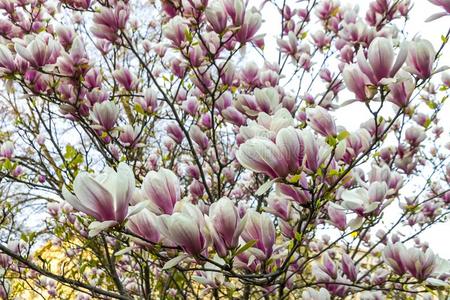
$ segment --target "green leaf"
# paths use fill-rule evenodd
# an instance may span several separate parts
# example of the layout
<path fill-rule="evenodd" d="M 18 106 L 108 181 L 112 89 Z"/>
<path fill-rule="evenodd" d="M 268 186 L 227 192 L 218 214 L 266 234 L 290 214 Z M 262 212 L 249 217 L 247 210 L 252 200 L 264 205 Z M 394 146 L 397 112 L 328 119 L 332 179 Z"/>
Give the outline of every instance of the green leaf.
<path fill-rule="evenodd" d="M 300 242 L 302 238 L 302 234 L 298 232 L 297 233 L 296 231 L 294 236 L 296 240 Z"/>
<path fill-rule="evenodd" d="M 253 246 L 254 245 L 255 245 L 257 241 L 255 240 L 251 240 L 237 250 L 235 254 L 235 256 L 236 256 L 242 253 Z"/>
<path fill-rule="evenodd" d="M 349 132 L 345 130 L 343 131 L 342 131 L 338 134 L 337 138 L 340 142 L 341 141 L 345 139 L 349 136 Z"/>
<path fill-rule="evenodd" d="M 326 138 L 326 143 L 332 147 L 334 147 L 337 143 L 337 142 L 336 138 L 329 136 L 327 137 Z"/>
<path fill-rule="evenodd" d="M 145 112 L 140 104 L 135 104 L 134 108 L 136 112 L 137 112 L 141 114 L 145 114 Z"/>
<path fill-rule="evenodd" d="M 426 101 L 427 106 L 432 109 L 436 109 L 437 107 L 436 103 L 435 103 L 432 101 Z"/>

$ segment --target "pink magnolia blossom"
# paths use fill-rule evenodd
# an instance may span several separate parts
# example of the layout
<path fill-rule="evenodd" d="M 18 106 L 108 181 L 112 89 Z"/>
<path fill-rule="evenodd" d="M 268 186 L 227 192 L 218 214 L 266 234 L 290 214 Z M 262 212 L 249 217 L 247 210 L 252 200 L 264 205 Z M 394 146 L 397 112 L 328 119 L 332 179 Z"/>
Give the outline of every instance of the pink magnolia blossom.
<path fill-rule="evenodd" d="M 157 216 L 153 213 L 146 209 L 145 209 L 130 217 L 126 225 L 127 229 L 137 235 L 152 243 L 158 243 L 160 240 L 160 234 L 159 232 Z"/>
<path fill-rule="evenodd" d="M 133 147 L 137 145 L 139 141 L 140 130 L 130 125 L 127 125 L 122 128 L 122 132 L 119 137 L 120 142 L 124 145 L 126 146 Z"/>
<path fill-rule="evenodd" d="M 197 206 L 195 206 L 189 203 L 180 203 L 176 212 L 171 215 L 164 215 L 160 217 L 160 230 L 163 235 L 191 255 L 199 255 L 205 250 L 210 241 L 209 235 L 207 231 L 204 216 Z"/>
<path fill-rule="evenodd" d="M 383 252 L 383 258 L 386 263 L 393 269 L 395 273 L 399 275 L 403 275 L 406 271 L 405 263 L 406 259 L 407 254 L 408 256 L 407 250 L 402 243 L 394 243 L 396 244 L 389 243 L 385 248 Z"/>
<path fill-rule="evenodd" d="M 425 252 L 420 249 L 414 248 L 410 248 L 404 258 L 406 268 L 411 275 L 417 279 L 421 281 L 427 279 L 434 271 L 437 267 L 437 257 L 430 248 Z"/>
<path fill-rule="evenodd" d="M 186 33 L 189 32 L 188 26 L 186 25 L 184 20 L 179 16 L 177 16 L 173 18 L 167 23 L 163 29 L 163 33 L 166 38 L 172 41 L 173 45 L 178 48 L 180 48 L 184 46 L 184 42 L 186 41 Z"/>
<path fill-rule="evenodd" d="M 4 46 L 5 45 L 0 45 L 0 70 L 5 73 L 14 73 L 16 70 L 16 65 L 13 54 L 11 52 L 8 47 Z"/>
<path fill-rule="evenodd" d="M 74 195 L 70 193 L 67 189 L 63 189 L 63 193 L 64 199 L 72 205 L 75 209 L 93 217 L 99 221 L 111 221 L 122 222 L 126 217 L 128 213 L 128 207 L 135 188 L 135 181 L 133 172 L 130 167 L 123 163 L 120 163 L 116 171 L 108 167 L 105 172 L 95 177 L 92 176 L 87 173 L 81 173 L 76 177 L 73 185 Z"/>
<path fill-rule="evenodd" d="M 402 70 L 398 72 L 396 77 L 397 81 L 394 83 L 388 85 L 390 92 L 386 99 L 400 107 L 406 107 L 416 86 L 416 84 L 414 80 L 410 74 Z"/>
<path fill-rule="evenodd" d="M 366 59 L 361 49 L 357 57 L 358 65 L 361 71 L 368 77 L 372 84 L 376 85 L 380 83 L 383 84 L 383 79 L 393 78 L 406 60 L 408 52 L 407 47 L 401 47 L 400 51 L 395 61 L 394 60 L 394 53 L 391 39 L 383 37 L 376 37 L 371 43 L 368 49 L 368 58 Z"/>
<path fill-rule="evenodd" d="M 219 1 L 211 3 L 208 7 L 205 12 L 206 17 L 211 26 L 216 33 L 222 33 L 225 29 L 227 25 L 227 17 L 224 5 Z"/>
<path fill-rule="evenodd" d="M 274 113 L 280 106 L 280 98 L 279 94 L 277 90 L 273 88 L 265 88 L 261 89 L 257 88 L 254 92 L 254 96 L 250 95 L 239 95 L 238 100 L 235 105 L 237 109 L 246 114 L 250 116 L 255 116 L 259 114 L 259 112 L 264 112 L 270 114 Z"/>
<path fill-rule="evenodd" d="M 25 45 L 21 43 L 16 43 L 15 48 L 16 52 L 24 59 L 30 63 L 34 68 L 39 68 L 44 66 L 55 62 L 55 56 L 58 51 L 57 45 L 53 39 L 43 34 L 34 37 L 29 44 Z"/>
<path fill-rule="evenodd" d="M 221 198 L 210 206 L 209 213 L 208 223 L 211 228 L 211 234 L 214 246 L 220 256 L 226 256 L 228 250 L 235 248 L 238 244 L 240 235 L 244 229 L 246 219 L 241 219 L 238 212 L 237 208 L 229 198 Z"/>
<path fill-rule="evenodd" d="M 130 91 L 134 90 L 136 89 L 138 85 L 138 81 L 131 72 L 127 69 L 122 68 L 114 71 L 113 74 L 114 77 L 117 81 L 125 90 Z"/>
<path fill-rule="evenodd" d="M 421 79 L 426 79 L 430 77 L 433 71 L 433 66 L 435 59 L 436 53 L 432 44 L 427 40 L 423 40 L 419 39 L 414 41 L 409 45 L 408 56 L 406 62 L 407 65 L 406 70 Z"/>
<path fill-rule="evenodd" d="M 1 143 L 0 152 L 0 158 L 3 158 L 10 159 L 13 157 L 14 153 L 14 145 L 11 141 L 7 141 L 2 144 Z"/>
<path fill-rule="evenodd" d="M 254 246 L 258 251 L 258 255 L 260 259 L 268 259 L 272 255 L 274 242 L 275 242 L 275 229 L 273 224 L 268 214 L 261 214 L 253 210 L 249 210 L 246 215 L 246 222 L 244 230 L 242 232 L 241 236 L 246 243 L 252 240 L 256 241 L 256 244 Z"/>
<path fill-rule="evenodd" d="M 245 15 L 244 20 L 237 32 L 236 36 L 236 40 L 240 42 L 242 44 L 244 44 L 248 42 L 254 38 L 256 33 L 259 29 L 260 28 L 262 23 L 261 14 L 255 9 L 250 9 L 245 12 Z"/>
<path fill-rule="evenodd" d="M 308 124 L 317 132 L 324 136 L 328 136 L 332 137 L 337 135 L 336 125 L 334 120 L 327 110 L 319 106 L 312 108 L 308 108 L 306 111 Z"/>
<path fill-rule="evenodd" d="M 92 119 L 99 125 L 101 129 L 108 131 L 114 128 L 118 118 L 119 114 L 119 109 L 115 103 L 108 101 L 99 103 L 95 103 L 91 115 Z"/>
<path fill-rule="evenodd" d="M 92 33 L 99 39 L 105 39 L 111 42 L 115 42 L 119 36 L 119 30 L 123 30 L 127 23 L 129 16 L 130 12 L 128 7 L 123 2 L 119 2 L 114 8 L 108 8 L 102 7 L 100 12 L 94 14 L 94 19 L 93 17 L 94 24 L 91 28 Z"/>
<path fill-rule="evenodd" d="M 177 176 L 172 171 L 161 168 L 158 172 L 150 171 L 144 178 L 142 191 L 151 203 L 151 210 L 157 214 L 172 214 L 175 205 L 180 199 L 180 185 Z"/>
<path fill-rule="evenodd" d="M 190 128 L 189 132 L 192 139 L 199 147 L 202 151 L 204 151 L 208 148 L 209 142 L 209 140 L 206 134 L 201 130 L 199 126 L 195 125 L 194 125 Z"/>
<path fill-rule="evenodd" d="M 258 137 L 249 140 L 240 146 L 236 154 L 238 161 L 245 167 L 253 171 L 263 173 L 273 178 L 287 176 L 290 172 L 294 172 L 299 167 L 302 162 L 304 153 L 304 147 L 302 138 L 299 132 L 292 128 L 284 128 L 279 131 L 275 143 L 266 138 Z"/>
<path fill-rule="evenodd" d="M 344 68 L 343 73 L 343 78 L 346 86 L 349 90 L 355 94 L 356 99 L 362 101 L 367 100 L 373 98 L 374 94 L 373 90 L 370 86 L 370 79 L 362 72 L 358 66 L 353 64 L 354 65 L 348 65 Z"/>
<path fill-rule="evenodd" d="M 183 140 L 184 138 L 184 134 L 182 130 L 177 123 L 173 122 L 172 122 L 167 125 L 166 130 L 169 136 L 170 137 L 176 142 L 180 144 Z"/>
<path fill-rule="evenodd" d="M 150 113 L 154 113 L 158 109 L 159 105 L 157 97 L 158 97 L 158 93 L 153 89 L 147 88 L 149 89 L 145 89 L 143 97 L 138 97 L 135 99 L 136 103 L 140 105 L 143 110 Z"/>
<path fill-rule="evenodd" d="M 346 215 L 343 207 L 340 206 L 334 203 L 329 203 L 327 211 L 328 211 L 328 215 L 330 219 L 331 224 L 332 224 L 336 227 L 341 230 L 345 230 L 347 228 Z"/>

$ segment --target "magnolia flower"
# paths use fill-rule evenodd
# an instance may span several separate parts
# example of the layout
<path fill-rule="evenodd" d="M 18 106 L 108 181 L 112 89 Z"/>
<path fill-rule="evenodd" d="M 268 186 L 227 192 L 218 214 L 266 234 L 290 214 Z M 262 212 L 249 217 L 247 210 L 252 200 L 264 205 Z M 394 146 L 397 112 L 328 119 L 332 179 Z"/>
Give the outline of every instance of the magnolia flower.
<path fill-rule="evenodd" d="M 297 43 L 298 43 L 298 39 L 295 34 L 291 31 L 290 31 L 288 35 L 288 39 L 286 40 L 281 39 L 277 39 L 277 43 L 280 48 L 281 52 L 295 56 L 298 52 L 298 48 Z"/>
<path fill-rule="evenodd" d="M 208 262 L 205 265 L 205 269 L 212 271 L 197 271 L 196 274 L 192 276 L 192 279 L 210 288 L 217 289 L 226 286 L 229 288 L 233 288 L 233 285 L 229 282 L 227 282 L 225 276 L 220 272 L 220 268 L 216 265 L 212 263 Z M 220 265 L 224 265 L 225 261 L 216 255 L 213 259 L 213 261 Z"/>
<path fill-rule="evenodd" d="M 362 188 L 358 188 L 351 190 L 346 190 L 342 192 L 341 197 L 343 200 L 342 206 L 346 208 L 355 212 L 360 215 L 364 215 L 369 213 L 376 209 L 384 198 L 387 192 L 387 186 L 384 182 L 380 183 L 378 182 L 372 184 L 369 188 L 369 190 Z"/>
<path fill-rule="evenodd" d="M 405 132 L 405 137 L 408 142 L 413 146 L 417 146 L 423 141 L 426 139 L 426 134 L 424 128 L 416 126 L 412 126 L 408 128 L 407 128 Z"/>
<path fill-rule="evenodd" d="M 414 78 L 408 73 L 402 70 L 401 70 L 396 74 L 395 82 L 388 85 L 390 92 L 387 96 L 387 100 L 395 104 L 400 107 L 406 107 L 415 88 L 416 88 L 416 84 Z"/>
<path fill-rule="evenodd" d="M 167 124 L 166 130 L 169 137 L 173 139 L 176 143 L 180 144 L 182 141 L 184 137 L 184 135 L 183 131 L 180 127 L 176 122 L 171 122 Z"/>
<path fill-rule="evenodd" d="M 233 106 L 231 106 L 226 108 L 221 111 L 221 114 L 225 120 L 238 126 L 243 126 L 241 125 L 245 124 L 245 116 L 240 112 Z"/>
<path fill-rule="evenodd" d="M 330 136 L 332 137 L 337 135 L 336 125 L 333 118 L 325 108 L 319 106 L 314 107 L 306 109 L 307 119 L 308 123 L 313 129 L 315 131 L 319 133 L 324 136 Z"/>
<path fill-rule="evenodd" d="M 363 128 L 361 128 L 356 131 L 351 133 L 345 140 L 346 145 L 345 149 L 345 153 L 343 155 L 341 159 L 348 163 L 352 161 L 361 153 L 365 151 L 369 148 L 372 138 L 367 130 Z"/>
<path fill-rule="evenodd" d="M 327 210 L 330 221 L 334 226 L 341 230 L 345 230 L 347 226 L 346 217 L 346 215 L 344 211 L 344 208 L 334 203 L 330 202 L 328 205 Z"/>
<path fill-rule="evenodd" d="M 102 129 L 106 131 L 113 129 L 115 125 L 119 115 L 119 108 L 114 102 L 108 101 L 100 103 L 95 103 L 91 114 L 91 118 L 99 125 L 99 129 Z"/>
<path fill-rule="evenodd" d="M 251 62 L 247 62 L 242 68 L 240 71 L 240 77 L 242 81 L 249 85 L 255 84 L 258 80 L 259 70 L 258 65 L 252 61 Z"/>
<path fill-rule="evenodd" d="M 199 255 L 206 249 L 210 238 L 208 234 L 203 214 L 202 213 L 197 206 L 189 203 L 178 203 L 175 214 L 169 215 L 163 215 L 159 217 L 160 222 L 159 223 L 160 232 L 168 239 L 183 249 L 183 250 L 192 255 Z"/>
<path fill-rule="evenodd" d="M 236 157 L 241 165 L 253 171 L 263 173 L 273 178 L 281 177 L 285 177 L 290 173 L 296 171 L 302 162 L 304 153 L 304 149 L 303 140 L 299 132 L 293 128 L 290 127 L 281 129 L 277 135 L 275 143 L 266 138 L 258 137 L 250 139 L 240 146 L 236 153 Z"/>
<path fill-rule="evenodd" d="M 156 111 L 159 105 L 158 104 L 158 100 L 157 98 L 158 94 L 154 89 L 148 88 L 144 90 L 144 97 L 137 97 L 135 100 L 137 104 L 139 104 L 144 111 L 151 113 Z"/>
<path fill-rule="evenodd" d="M 64 26 L 58 23 L 55 27 L 55 33 L 57 34 L 59 41 L 61 44 L 65 49 L 69 48 L 72 43 L 75 36 L 75 32 L 72 28 L 68 26 Z"/>
<path fill-rule="evenodd" d="M 189 98 L 184 101 L 183 102 L 181 106 L 185 112 L 189 113 L 190 115 L 194 116 L 198 113 L 199 103 L 196 98 L 197 97 L 187 97 Z"/>
<path fill-rule="evenodd" d="M 241 145 L 236 153 L 236 157 L 240 164 L 254 172 L 263 173 L 273 178 L 281 177 L 285 177 L 289 174 L 287 162 L 283 160 L 281 152 L 273 142 L 265 138 L 256 137 L 250 140 Z"/>
<path fill-rule="evenodd" d="M 256 136 L 267 137 L 268 139 L 275 140 L 278 133 L 281 129 L 289 127 L 294 125 L 294 120 L 290 112 L 286 108 L 281 108 L 273 115 L 269 115 L 263 112 L 258 114 L 256 122 L 252 120 L 248 121 L 248 126 L 241 126 L 239 130 L 240 136 L 247 140 Z"/>
<path fill-rule="evenodd" d="M 16 64 L 14 60 L 14 58 L 9 48 L 4 45 L 0 45 L 0 71 L 1 71 L 5 73 L 14 73 L 16 70 Z"/>
<path fill-rule="evenodd" d="M 15 43 L 15 49 L 18 54 L 24 59 L 30 63 L 32 67 L 38 68 L 42 67 L 50 63 L 54 63 L 54 56 L 57 49 L 56 44 L 52 38 L 39 35 L 34 37 L 34 38 L 29 44 L 24 46 L 20 43 Z"/>
<path fill-rule="evenodd" d="M 73 185 L 75 196 L 70 193 L 66 188 L 63 188 L 63 193 L 64 199 L 76 209 L 84 213 L 93 217 L 101 222 L 107 221 L 122 222 L 126 217 L 128 213 L 128 207 L 132 197 L 135 187 L 135 181 L 132 169 L 124 163 L 120 163 L 117 168 L 117 171 L 107 167 L 105 172 L 95 177 L 85 172 L 80 173 L 75 179 Z"/>
<path fill-rule="evenodd" d="M 314 32 L 311 36 L 314 42 L 319 48 L 323 48 L 329 44 L 331 39 L 331 37 L 326 35 L 324 31 L 323 30 L 319 30 L 315 32 Z"/>
<path fill-rule="evenodd" d="M 355 281 L 357 280 L 357 269 L 355 264 L 352 259 L 348 254 L 344 253 L 343 252 L 342 259 L 342 272 L 344 273 L 347 278 L 354 282 Z"/>
<path fill-rule="evenodd" d="M 237 31 L 236 36 L 236 40 L 242 44 L 246 43 L 254 38 L 254 36 L 261 26 L 262 22 L 262 17 L 260 13 L 256 9 L 252 9 L 245 12 L 245 16 L 243 22 Z"/>
<path fill-rule="evenodd" d="M 305 170 L 306 168 L 307 173 L 312 173 L 316 172 L 323 163 L 328 160 L 331 152 L 331 149 L 329 145 L 325 143 L 322 139 L 318 139 L 311 130 L 303 130 L 301 136 L 303 140 L 305 151 L 304 164 Z"/>
<path fill-rule="evenodd" d="M 444 72 L 446 73 L 442 73 L 441 78 L 442 82 L 446 87 L 450 87 L 450 72 Z"/>
<path fill-rule="evenodd" d="M 317 267 L 323 272 L 331 278 L 334 279 L 336 279 L 338 275 L 338 269 L 336 264 L 330 257 L 327 251 L 323 255 L 321 264 L 317 264 Z"/>
<path fill-rule="evenodd" d="M 205 133 L 201 130 L 199 126 L 195 125 L 192 125 L 189 131 L 190 136 L 195 143 L 196 144 L 197 144 L 202 151 L 204 151 L 208 148 L 209 142 L 209 140 Z"/>
<path fill-rule="evenodd" d="M 259 259 L 268 259 L 272 255 L 273 247 L 275 240 L 276 234 L 274 225 L 271 219 L 268 214 L 264 213 L 259 213 L 253 210 L 249 210 L 245 216 L 246 222 L 245 227 L 241 235 L 241 236 L 245 242 L 256 241 L 254 246 L 255 250 L 258 250 L 257 253 Z"/>
<path fill-rule="evenodd" d="M 176 175 L 172 171 L 162 168 L 158 172 L 150 171 L 145 177 L 143 183 L 142 192 L 150 201 L 150 209 L 157 214 L 172 214 L 176 202 L 180 200 L 180 184 Z"/>
<path fill-rule="evenodd" d="M 103 78 L 99 69 L 97 68 L 92 68 L 85 74 L 84 79 L 84 84 L 87 88 L 92 90 L 93 89 L 97 88 L 100 89 L 101 87 Z"/>
<path fill-rule="evenodd" d="M 171 40 L 174 46 L 178 48 L 182 47 L 183 46 L 185 41 L 186 41 L 186 33 L 190 31 L 185 21 L 181 17 L 177 15 L 168 22 L 163 28 L 163 34 L 167 39 Z"/>
<path fill-rule="evenodd" d="M 393 78 L 406 60 L 408 52 L 406 47 L 401 47 L 400 51 L 394 63 L 394 54 L 392 42 L 390 38 L 380 37 L 376 37 L 371 43 L 368 49 L 368 58 L 366 59 L 361 48 L 358 53 L 357 58 L 358 65 L 361 71 L 368 77 L 372 84 L 376 85 L 380 83 L 383 84 L 383 79 Z"/>
<path fill-rule="evenodd" d="M 342 206 L 347 209 L 352 211 L 357 214 L 357 217 L 348 224 L 353 228 L 358 228 L 363 221 L 363 217 L 369 214 L 377 209 L 384 198 L 387 192 L 387 186 L 384 182 L 382 183 L 373 184 L 368 190 L 364 188 L 358 188 L 351 190 L 345 190 L 341 193 L 341 197 L 343 201 Z"/>
<path fill-rule="evenodd" d="M 93 20 L 94 24 L 91 28 L 92 33 L 99 39 L 105 39 L 111 42 L 114 42 L 119 38 L 118 31 L 125 28 L 129 17 L 130 11 L 126 4 L 120 3 L 113 8 L 101 7 L 100 11 L 94 14 Z"/>
<path fill-rule="evenodd" d="M 432 73 L 433 69 L 433 64 L 435 60 L 436 53 L 432 44 L 427 40 L 417 40 L 410 43 L 409 48 L 408 56 L 406 61 L 407 65 L 405 69 L 409 72 L 415 75 L 421 79 L 426 79 L 430 77 Z"/>
<path fill-rule="evenodd" d="M 143 210 L 132 216 L 128 220 L 126 224 L 126 228 L 132 232 L 137 235 L 152 243 L 158 243 L 160 240 L 160 234 L 158 230 L 158 223 L 157 216 L 153 213 L 146 209 Z"/>
<path fill-rule="evenodd" d="M 208 225 L 209 225 L 214 246 L 220 256 L 226 256 L 227 251 L 235 248 L 238 244 L 239 237 L 244 228 L 246 218 L 245 220 L 240 218 L 237 208 L 229 198 L 224 197 L 215 202 L 210 206 L 209 211 Z"/>
<path fill-rule="evenodd" d="M 227 25 L 227 16 L 224 5 L 219 1 L 215 2 L 212 2 L 205 11 L 205 15 L 207 20 L 215 32 L 220 34 L 224 31 Z"/>
<path fill-rule="evenodd" d="M 12 159 L 14 152 L 14 145 L 11 141 L 7 141 L 3 143 L 0 148 L 0 158 Z"/>
<path fill-rule="evenodd" d="M 64 50 L 60 55 L 57 60 L 57 65 L 59 70 L 62 75 L 72 76 L 78 72 L 85 73 L 86 67 L 89 63 L 89 61 L 85 50 L 84 43 L 81 37 L 77 36 L 73 41 L 70 49 L 70 53 L 68 55 Z"/>
<path fill-rule="evenodd" d="M 289 200 L 279 193 L 271 193 L 267 199 L 267 207 L 263 210 L 274 215 L 285 221 L 288 221 L 290 217 L 291 213 L 291 204 Z"/>
<path fill-rule="evenodd" d="M 243 0 L 224 0 L 223 2 L 226 13 L 229 15 L 233 23 L 233 25 L 237 26 L 241 25 L 244 19 L 245 12 L 245 8 Z"/>
<path fill-rule="evenodd" d="M 434 271 L 437 267 L 437 257 L 430 248 L 425 252 L 419 249 L 415 248 L 409 248 L 408 252 L 404 258 L 405 266 L 409 273 L 418 280 L 422 281 L 428 278 Z"/>
<path fill-rule="evenodd" d="M 250 95 L 238 95 L 237 101 L 235 105 L 237 109 L 249 116 L 257 116 L 260 112 L 264 112 L 268 114 L 273 114 L 280 106 L 280 97 L 278 91 L 274 88 L 268 88 L 260 89 L 256 88 L 254 92 L 254 96 Z"/>
<path fill-rule="evenodd" d="M 302 173 L 298 182 L 300 188 L 294 187 L 296 186 L 280 183 L 275 184 L 277 194 L 290 201 L 294 201 L 300 204 L 300 205 L 304 205 L 309 203 L 311 199 L 311 195 L 309 191 L 305 190 L 308 185 L 306 176 Z"/>
<path fill-rule="evenodd" d="M 354 93 L 357 100 L 362 100 L 362 101 L 370 99 L 375 95 L 376 91 L 375 91 L 369 87 L 370 83 L 369 79 L 360 69 L 357 65 L 353 64 L 352 65 L 348 65 L 344 68 L 343 73 L 343 78 L 346 86 L 350 91 Z"/>
<path fill-rule="evenodd" d="M 138 144 L 139 140 L 140 129 L 139 128 L 135 128 L 131 125 L 127 125 L 121 128 L 122 131 L 119 137 L 120 142 L 125 146 L 130 147 L 140 146 L 140 144 Z"/>
<path fill-rule="evenodd" d="M 389 242 L 387 246 L 384 248 L 383 255 L 383 260 L 393 269 L 395 273 L 399 275 L 403 275 L 406 271 L 405 262 L 407 254 L 408 256 L 407 250 L 403 244 L 398 242 L 398 243 L 393 244 Z"/>
<path fill-rule="evenodd" d="M 127 69 L 121 68 L 123 69 L 114 70 L 113 75 L 113 76 L 117 81 L 125 90 L 130 91 L 134 90 L 136 89 L 138 85 L 138 81 L 137 80 L 131 72 Z"/>

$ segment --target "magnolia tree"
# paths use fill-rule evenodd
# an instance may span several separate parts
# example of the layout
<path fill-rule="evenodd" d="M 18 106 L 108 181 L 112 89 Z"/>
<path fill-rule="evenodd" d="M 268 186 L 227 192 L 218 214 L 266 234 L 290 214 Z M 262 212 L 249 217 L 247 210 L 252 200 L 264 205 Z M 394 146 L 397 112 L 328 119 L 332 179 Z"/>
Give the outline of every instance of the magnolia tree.
<path fill-rule="evenodd" d="M 419 235 L 427 229 L 448 219 L 450 204 L 450 171 L 447 117 L 442 114 L 450 89 L 450 74 L 440 62 L 448 53 L 445 47 L 450 35 L 449 28 L 438 28 L 435 33 L 442 43 L 434 44 L 419 35 L 407 36 L 408 15 L 415 9 L 413 0 L 378 0 L 370 2 L 366 12 L 334 0 L 268 1 L 244 0 L 59 0 L 0 0 L 0 37 L 1 117 L 0 128 L 0 267 L 0 293 L 3 299 L 221 299 L 446 299 L 449 295 L 450 263 L 434 253 Z M 440 17 L 448 19 L 450 4 L 449 0 L 430 0 L 436 10 L 422 15 L 431 22 Z M 368 116 L 365 122 L 346 129 L 340 120 L 352 118 L 355 113 Z"/>

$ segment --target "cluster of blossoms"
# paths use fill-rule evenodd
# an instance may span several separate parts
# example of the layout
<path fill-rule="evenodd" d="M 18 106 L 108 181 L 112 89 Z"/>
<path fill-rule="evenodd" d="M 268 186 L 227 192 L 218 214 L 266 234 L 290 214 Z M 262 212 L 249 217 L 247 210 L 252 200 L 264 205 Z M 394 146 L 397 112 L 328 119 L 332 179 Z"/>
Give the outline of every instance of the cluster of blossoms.
<path fill-rule="evenodd" d="M 24 286 L 32 285 L 31 296 L 88 299 L 186 299 L 203 297 L 257 299 L 380 299 L 418 297 L 425 299 L 449 296 L 450 263 L 433 252 L 418 235 L 433 225 L 446 221 L 450 212 L 450 143 L 443 113 L 450 88 L 450 74 L 440 60 L 446 53 L 450 30 L 442 36 L 440 46 L 418 36 L 409 38 L 403 29 L 414 6 L 411 0 L 371 0 L 364 15 L 355 7 L 335 0 L 305 1 L 181 0 L 142 1 L 122 0 L 0 0 L 0 76 L 3 88 L 0 110 L 7 112 L 0 122 L 0 298 L 24 297 Z M 429 0 L 439 12 L 429 17 L 428 21 L 449 19 L 450 8 L 448 0 Z M 363 123 L 343 126 L 347 107 L 367 116 Z M 278 16 L 275 32 L 264 32 L 265 25 L 275 24 L 264 12 Z M 62 251 L 61 257 L 49 257 L 49 253 Z M 270 35 L 276 35 L 273 45 L 267 41 Z"/>

